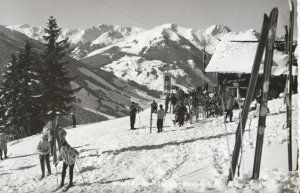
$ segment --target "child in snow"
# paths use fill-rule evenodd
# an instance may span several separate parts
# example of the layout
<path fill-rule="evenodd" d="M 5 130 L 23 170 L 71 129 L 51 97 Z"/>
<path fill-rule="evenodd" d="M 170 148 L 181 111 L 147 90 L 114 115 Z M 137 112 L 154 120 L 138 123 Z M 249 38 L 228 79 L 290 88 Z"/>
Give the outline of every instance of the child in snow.
<path fill-rule="evenodd" d="M 51 170 L 49 156 L 51 150 L 50 145 L 50 143 L 48 141 L 48 136 L 46 134 L 42 134 L 42 140 L 38 143 L 37 150 L 39 154 L 39 157 L 41 166 L 42 174 L 41 179 L 45 177 L 45 161 L 46 163 L 46 164 L 48 172 L 48 176 L 51 175 Z"/>
<path fill-rule="evenodd" d="M 54 144 L 53 135 L 52 126 L 53 128 L 53 121 L 51 120 L 49 120 L 46 125 L 45 125 L 43 129 L 42 134 L 47 135 L 48 143 L 49 141 L 50 145 L 51 150 L 50 151 L 52 156 L 54 152 L 52 151 L 53 149 Z"/>
<path fill-rule="evenodd" d="M 69 166 L 69 184 L 66 186 L 69 187 L 73 186 L 73 171 L 75 163 L 76 156 L 80 155 L 78 154 L 80 153 L 73 148 L 65 141 L 61 144 L 60 154 L 59 152 L 58 160 L 55 164 L 56 167 L 59 161 L 63 161 L 62 177 L 60 187 L 64 186 L 64 181 L 67 167 Z"/>
<path fill-rule="evenodd" d="M 65 135 L 66 137 L 67 133 L 62 127 L 58 126 L 57 129 L 57 137 L 58 135 L 57 140 L 59 149 L 60 149 L 62 142 L 63 144 L 66 140 L 65 139 Z"/>
<path fill-rule="evenodd" d="M 7 158 L 7 136 L 6 131 L 5 133 L 3 126 L 0 131 L 0 157 L 1 161 L 3 159 L 2 156 L 2 151 L 4 151 L 4 158 Z"/>

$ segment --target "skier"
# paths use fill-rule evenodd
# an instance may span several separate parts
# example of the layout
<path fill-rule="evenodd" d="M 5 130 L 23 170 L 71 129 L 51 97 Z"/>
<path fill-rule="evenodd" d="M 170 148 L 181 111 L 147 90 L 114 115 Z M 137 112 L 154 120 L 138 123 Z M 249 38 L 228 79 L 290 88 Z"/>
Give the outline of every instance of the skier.
<path fill-rule="evenodd" d="M 161 108 L 157 111 L 157 125 L 158 133 L 161 132 L 162 132 L 163 125 L 163 121 L 166 114 L 163 108 L 163 105 L 158 106 Z"/>
<path fill-rule="evenodd" d="M 179 89 L 176 94 L 176 97 L 178 101 L 183 101 L 185 97 L 185 92 L 181 89 Z"/>
<path fill-rule="evenodd" d="M 151 105 L 151 113 L 156 112 L 157 112 L 157 104 L 154 99 L 153 102 Z"/>
<path fill-rule="evenodd" d="M 75 113 L 71 113 L 72 118 L 73 128 L 76 128 L 76 118 L 74 114 Z"/>
<path fill-rule="evenodd" d="M 168 93 L 165 100 L 165 112 L 167 113 L 169 108 L 169 104 L 171 99 L 170 94 Z"/>
<path fill-rule="evenodd" d="M 21 138 L 25 138 L 26 136 L 25 128 L 22 126 L 20 128 L 20 132 Z"/>
<path fill-rule="evenodd" d="M 183 126 L 184 122 L 184 120 L 187 110 L 186 106 L 182 103 L 184 102 L 180 102 L 179 105 L 178 111 L 177 114 L 179 125 L 179 127 Z"/>
<path fill-rule="evenodd" d="M 53 153 L 54 146 L 53 133 L 52 129 L 53 123 L 52 119 L 51 121 L 50 119 L 44 127 L 42 133 L 43 134 L 47 135 L 48 142 L 50 143 L 51 151 L 51 155 L 53 155 L 54 151 Z"/>
<path fill-rule="evenodd" d="M 233 107 L 235 103 L 235 101 L 232 95 L 229 91 L 228 89 L 227 92 L 225 94 L 225 109 L 226 113 L 224 122 L 225 121 L 226 122 L 228 115 L 230 118 L 230 122 L 234 122 L 232 120 L 233 114 L 232 109 L 233 111 Z"/>
<path fill-rule="evenodd" d="M 132 102 L 131 106 L 130 107 L 130 122 L 131 130 L 132 130 L 136 129 L 134 127 L 136 116 L 136 112 L 137 114 L 138 110 L 136 107 L 135 102 Z"/>
<path fill-rule="evenodd" d="M 177 99 L 174 93 L 173 93 L 171 97 L 171 102 L 173 109 L 173 113 L 175 113 L 175 110 L 174 110 L 177 103 Z"/>
<path fill-rule="evenodd" d="M 3 126 L 2 125 L 0 132 L 0 157 L 1 161 L 3 159 L 2 156 L 2 151 L 4 151 L 4 159 L 8 158 L 7 157 L 7 137 L 8 137 L 6 132 L 5 131 Z"/>
<path fill-rule="evenodd" d="M 59 149 L 60 149 L 62 142 L 63 144 L 66 140 L 65 137 L 67 134 L 67 133 L 62 127 L 58 126 L 57 129 L 57 137 L 58 135 L 57 140 Z"/>
<path fill-rule="evenodd" d="M 41 165 L 42 175 L 40 179 L 43 179 L 45 176 L 45 163 L 46 161 L 47 171 L 48 169 L 48 174 L 47 176 L 51 175 L 51 170 L 49 156 L 51 150 L 50 145 L 50 143 L 48 141 L 48 135 L 44 133 L 43 135 L 42 133 L 42 140 L 38 142 L 37 150 L 39 154 L 40 163 Z"/>
<path fill-rule="evenodd" d="M 66 172 L 67 167 L 69 166 L 69 183 L 66 187 L 66 189 L 67 189 L 73 186 L 73 173 L 74 167 L 76 160 L 75 160 L 77 155 L 78 156 L 79 154 L 80 153 L 73 148 L 65 141 L 60 145 L 62 145 L 60 151 L 58 158 L 58 160 L 55 164 L 55 166 L 56 168 L 59 161 L 63 161 L 62 175 L 61 182 L 59 187 L 63 187 L 64 185 L 64 183 Z"/>

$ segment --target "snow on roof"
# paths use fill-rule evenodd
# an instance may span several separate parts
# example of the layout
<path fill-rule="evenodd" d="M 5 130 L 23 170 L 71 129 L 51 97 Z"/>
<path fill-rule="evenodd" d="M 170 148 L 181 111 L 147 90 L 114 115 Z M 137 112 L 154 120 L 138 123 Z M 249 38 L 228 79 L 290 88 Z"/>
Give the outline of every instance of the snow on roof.
<path fill-rule="evenodd" d="M 222 41 L 218 46 L 205 70 L 207 72 L 231 73 L 251 73 L 254 60 L 257 48 L 258 43 L 254 42 L 240 42 Z M 287 65 L 288 59 L 288 55 L 282 53 L 277 51 L 274 51 L 273 63 L 272 72 L 277 68 L 282 68 Z M 259 72 L 262 73 L 263 71 L 263 66 L 261 64 Z M 264 60 L 263 56 L 262 64 L 263 64 Z"/>

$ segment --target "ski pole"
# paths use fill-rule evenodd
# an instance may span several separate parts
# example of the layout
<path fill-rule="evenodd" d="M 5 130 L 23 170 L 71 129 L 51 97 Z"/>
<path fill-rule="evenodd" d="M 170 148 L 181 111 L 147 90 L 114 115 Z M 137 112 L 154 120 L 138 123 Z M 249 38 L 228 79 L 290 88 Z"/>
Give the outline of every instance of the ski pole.
<path fill-rule="evenodd" d="M 58 187 L 58 179 L 57 166 L 55 166 L 56 170 L 56 174 L 57 184 Z"/>
<path fill-rule="evenodd" d="M 139 128 L 141 128 L 141 122 L 140 113 L 138 113 L 139 121 Z"/>
<path fill-rule="evenodd" d="M 75 158 L 75 162 L 79 171 L 79 173 L 81 176 L 84 184 L 86 184 L 83 176 L 80 171 L 80 168 L 76 159 Z"/>
<path fill-rule="evenodd" d="M 232 157 L 230 153 L 230 148 L 228 136 L 228 132 L 226 123 L 226 119 L 224 122 L 224 125 L 226 134 L 227 144 L 227 148 L 230 160 L 230 166 L 232 181 L 234 187 L 234 179 L 232 166 L 231 161 L 232 161 Z M 225 119 L 225 114 L 224 117 Z"/>
<path fill-rule="evenodd" d="M 239 112 L 240 118 L 240 123 L 242 124 L 240 124 L 241 140 L 241 147 L 240 151 L 241 151 L 240 165 L 242 161 L 243 163 L 243 183 L 245 187 L 245 178 L 244 174 L 245 168 L 244 170 L 244 165 L 245 161 L 244 163 L 243 150 L 244 150 L 243 137 L 242 121 L 242 111 L 240 108 Z"/>

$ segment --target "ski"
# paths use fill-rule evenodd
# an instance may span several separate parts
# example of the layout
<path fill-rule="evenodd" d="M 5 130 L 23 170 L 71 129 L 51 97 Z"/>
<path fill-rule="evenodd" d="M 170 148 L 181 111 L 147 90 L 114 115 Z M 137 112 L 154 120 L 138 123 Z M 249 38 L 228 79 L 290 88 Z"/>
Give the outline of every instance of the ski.
<path fill-rule="evenodd" d="M 252 69 L 251 76 L 245 101 L 244 107 L 242 113 L 242 118 L 241 118 L 237 127 L 237 135 L 232 157 L 229 173 L 227 183 L 232 180 L 233 180 L 235 173 L 238 160 L 241 147 L 241 144 L 242 134 L 244 134 L 245 127 L 247 120 L 249 109 L 254 93 L 257 81 L 260 66 L 265 48 L 267 42 L 270 25 L 270 21 L 267 15 L 265 13 L 264 16 L 263 23 L 262 27 L 261 36 L 256 52 Z"/>
<path fill-rule="evenodd" d="M 292 63 L 293 57 L 292 53 L 293 41 L 293 37 L 294 17 L 294 5 L 292 1 L 290 0 L 289 0 L 290 12 L 290 21 L 288 37 L 288 43 L 289 63 L 289 72 L 287 77 L 288 85 L 288 96 L 286 96 L 287 106 L 287 126 L 289 135 L 288 142 L 288 159 L 289 171 L 292 171 L 293 166 L 292 165 Z"/>
<path fill-rule="evenodd" d="M 257 133 L 256 144 L 254 160 L 253 170 L 253 174 L 252 178 L 254 179 L 258 179 L 259 178 L 260 170 L 261 160 L 263 145 L 264 133 L 266 126 L 266 118 L 268 111 L 268 98 L 270 79 L 271 71 L 273 60 L 274 47 L 274 43 L 276 35 L 277 24 L 278 14 L 278 10 L 279 9 L 275 8 L 271 11 L 269 18 L 270 18 L 270 27 L 268 41 L 266 47 L 264 66 L 263 81 L 263 87 L 262 92 L 263 90 L 262 98 L 260 102 L 259 116 Z"/>
<path fill-rule="evenodd" d="M 151 109 L 150 122 L 150 133 L 152 133 L 152 120 L 153 122 L 152 113 L 152 109 Z"/>

